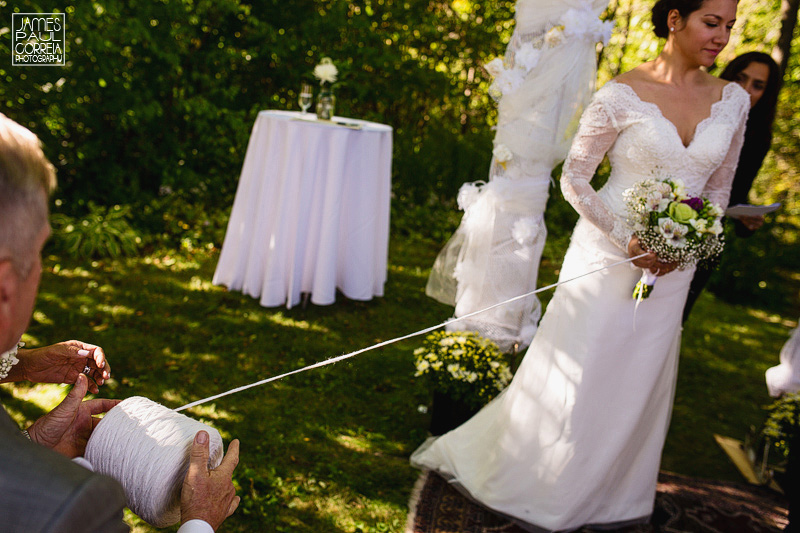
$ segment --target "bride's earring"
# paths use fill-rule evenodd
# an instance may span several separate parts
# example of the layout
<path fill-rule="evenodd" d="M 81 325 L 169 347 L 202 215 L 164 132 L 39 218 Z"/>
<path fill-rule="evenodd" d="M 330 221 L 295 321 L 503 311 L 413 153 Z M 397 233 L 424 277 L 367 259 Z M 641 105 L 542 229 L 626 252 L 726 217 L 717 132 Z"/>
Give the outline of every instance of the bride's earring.
<path fill-rule="evenodd" d="M 674 27 L 670 27 L 670 31 L 673 32 L 675 31 L 675 28 Z"/>

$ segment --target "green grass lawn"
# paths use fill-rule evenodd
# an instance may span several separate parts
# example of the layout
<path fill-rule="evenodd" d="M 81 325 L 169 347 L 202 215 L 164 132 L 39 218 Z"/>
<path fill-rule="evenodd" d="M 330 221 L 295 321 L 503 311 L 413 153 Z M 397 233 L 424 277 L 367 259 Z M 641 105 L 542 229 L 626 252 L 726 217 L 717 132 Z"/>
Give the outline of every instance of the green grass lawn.
<path fill-rule="evenodd" d="M 210 285 L 219 250 L 154 254 L 135 259 L 82 263 L 57 256 L 47 257 L 37 309 L 25 339 L 32 347 L 74 337 L 103 346 L 112 365 L 115 379 L 102 389 L 103 396 L 119 398 L 141 395 L 173 407 L 437 324 L 448 318 L 453 310 L 424 296 L 428 270 L 443 243 L 395 232 L 391 240 L 389 273 L 384 297 L 368 302 L 353 302 L 340 297 L 332 307 L 262 308 L 254 298 Z M 225 439 L 241 439 L 241 461 L 235 476 L 243 504 L 224 527 L 224 531 L 363 532 L 403 531 L 409 494 L 418 473 L 408 465 L 408 455 L 426 438 L 428 416 L 417 408 L 429 402 L 429 391 L 413 377 L 412 351 L 420 341 L 410 340 L 324 368 L 297 375 L 191 409 L 190 414 L 217 427 Z M 763 371 L 777 362 L 779 352 L 797 318 L 786 311 L 772 311 L 728 304 L 707 293 L 702 296 L 685 331 L 676 403 L 662 468 L 694 476 L 739 480 L 738 473 L 712 439 L 714 432 L 742 439 L 750 426 L 763 422 L 762 406 L 768 403 Z M 0 388 L 0 398 L 21 424 L 40 416 L 63 396 L 66 387 L 19 385 Z M 554 281 L 567 238 L 554 236 L 548 244 L 540 273 L 540 286 Z M 131 514 L 127 520 L 137 532 L 156 531 Z"/>

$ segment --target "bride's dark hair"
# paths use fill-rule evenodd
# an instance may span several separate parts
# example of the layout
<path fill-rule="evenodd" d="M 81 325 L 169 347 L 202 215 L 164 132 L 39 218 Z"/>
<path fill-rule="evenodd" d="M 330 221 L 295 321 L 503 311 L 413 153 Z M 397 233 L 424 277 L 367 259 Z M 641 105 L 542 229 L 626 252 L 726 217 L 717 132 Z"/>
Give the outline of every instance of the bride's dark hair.
<path fill-rule="evenodd" d="M 654 25 L 654 32 L 657 37 L 662 38 L 667 38 L 669 34 L 668 19 L 669 12 L 674 9 L 677 9 L 681 17 L 685 19 L 692 13 L 701 8 L 705 0 L 658 0 L 652 10 L 652 21 Z"/>

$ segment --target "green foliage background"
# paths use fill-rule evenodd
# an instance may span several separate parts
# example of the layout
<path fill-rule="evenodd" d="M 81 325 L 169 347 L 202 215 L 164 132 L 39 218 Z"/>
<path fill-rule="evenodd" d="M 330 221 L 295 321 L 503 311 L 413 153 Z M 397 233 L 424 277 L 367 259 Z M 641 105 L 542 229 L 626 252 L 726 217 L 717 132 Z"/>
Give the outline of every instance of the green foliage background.
<path fill-rule="evenodd" d="M 485 177 L 491 134 L 486 124 L 495 112 L 486 94 L 486 76 L 479 66 L 502 51 L 513 26 L 513 2 L 438 2 L 426 0 L 372 0 L 352 2 L 305 0 L 259 0 L 255 1 L 165 0 L 143 3 L 120 0 L 74 2 L 63 7 L 67 17 L 68 66 L 61 68 L 10 68 L 10 60 L 0 62 L 0 110 L 38 133 L 59 170 L 60 192 L 66 210 L 76 209 L 89 199 L 100 203 L 147 202 L 166 186 L 191 193 L 199 200 L 227 207 L 234 193 L 250 130 L 259 109 L 295 109 L 301 81 L 312 81 L 313 66 L 324 56 L 330 56 L 341 71 L 337 85 L 338 114 L 382 121 L 395 127 L 395 188 L 401 194 L 422 202 L 432 195 L 451 196 L 461 182 Z M 10 58 L 11 12 L 49 12 L 49 5 L 28 1 L 10 3 L 0 0 L 0 58 Z"/>

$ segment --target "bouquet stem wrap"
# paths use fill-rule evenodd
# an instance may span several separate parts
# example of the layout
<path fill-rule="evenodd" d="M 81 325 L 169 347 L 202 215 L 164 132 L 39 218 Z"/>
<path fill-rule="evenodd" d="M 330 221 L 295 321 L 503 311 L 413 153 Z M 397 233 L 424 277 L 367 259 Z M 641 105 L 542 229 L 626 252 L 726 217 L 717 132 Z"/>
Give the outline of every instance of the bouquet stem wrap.
<path fill-rule="evenodd" d="M 648 270 L 644 269 L 641 277 L 635 286 L 633 292 L 633 298 L 639 301 L 648 298 L 652 291 L 657 280 L 657 276 Z"/>

